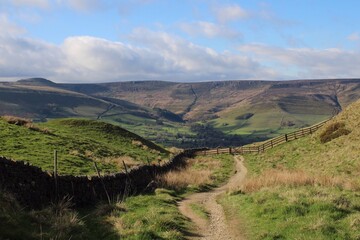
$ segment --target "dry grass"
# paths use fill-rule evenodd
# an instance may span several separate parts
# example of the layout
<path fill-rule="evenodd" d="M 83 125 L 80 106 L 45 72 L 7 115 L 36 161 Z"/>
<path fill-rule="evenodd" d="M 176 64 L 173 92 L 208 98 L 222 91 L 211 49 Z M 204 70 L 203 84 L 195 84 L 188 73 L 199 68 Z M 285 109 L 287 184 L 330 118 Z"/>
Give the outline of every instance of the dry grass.
<path fill-rule="evenodd" d="M 203 186 L 212 182 L 212 175 L 215 169 L 221 166 L 221 163 L 218 161 L 210 160 L 205 157 L 198 157 L 192 160 L 183 170 L 177 171 L 171 171 L 163 175 L 157 177 L 157 181 L 159 186 L 160 187 L 177 190 L 183 189 L 189 186 Z"/>
<path fill-rule="evenodd" d="M 46 233 L 41 233 L 41 239 L 71 239 L 73 235 L 81 236 L 83 231 L 84 223 L 77 212 L 72 209 L 73 206 L 70 199 L 66 199 L 66 198 L 55 204 L 40 211 L 33 211 L 31 214 L 33 218 L 39 225 L 51 230 Z"/>
<path fill-rule="evenodd" d="M 7 115 L 5 116 L 0 117 L 7 122 L 11 124 L 17 125 L 20 126 L 25 126 L 33 123 L 32 122 L 30 119 L 23 118 L 12 116 Z"/>
<path fill-rule="evenodd" d="M 205 185 L 211 183 L 211 173 L 213 173 L 209 170 L 196 170 L 189 168 L 186 169 L 182 171 L 171 171 L 165 174 L 158 177 L 157 181 L 160 186 L 161 187 L 170 189 L 179 190 L 187 187 L 190 185 L 198 186 Z"/>
<path fill-rule="evenodd" d="M 329 142 L 330 141 L 341 136 L 350 134 L 351 131 L 345 128 L 345 123 L 343 122 L 336 122 L 327 126 L 324 131 L 320 134 L 320 141 L 323 143 Z"/>
<path fill-rule="evenodd" d="M 140 166 L 143 163 L 138 161 L 129 156 L 119 156 L 117 157 L 109 157 L 101 159 L 101 162 L 115 164 L 119 170 L 124 170 L 124 162 L 128 169 L 129 169 Z"/>
<path fill-rule="evenodd" d="M 358 190 L 360 189 L 358 182 L 356 180 L 346 179 L 342 177 L 318 176 L 310 175 L 303 171 L 297 170 L 290 171 L 290 170 L 274 170 L 266 170 L 259 176 L 249 179 L 245 181 L 242 187 L 242 191 L 246 193 L 255 192 L 263 188 L 269 187 L 282 186 L 292 187 L 305 186 L 316 186 L 337 187 L 345 189 Z"/>
<path fill-rule="evenodd" d="M 18 126 L 22 126 L 28 128 L 28 129 L 48 134 L 52 133 L 46 128 L 42 129 L 38 127 L 29 119 L 18 117 L 6 115 L 7 116 L 2 116 L 1 118 L 10 124 L 13 124 Z"/>

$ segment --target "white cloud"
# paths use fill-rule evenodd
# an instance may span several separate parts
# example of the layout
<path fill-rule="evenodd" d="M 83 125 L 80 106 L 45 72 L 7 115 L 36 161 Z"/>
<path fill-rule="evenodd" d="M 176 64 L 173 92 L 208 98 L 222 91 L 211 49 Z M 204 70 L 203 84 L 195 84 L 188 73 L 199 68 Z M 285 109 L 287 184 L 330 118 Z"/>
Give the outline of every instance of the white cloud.
<path fill-rule="evenodd" d="M 0 37 L 0 78 L 5 78 L 42 76 L 60 82 L 97 82 L 154 79 L 177 81 L 196 81 L 230 79 L 254 79 L 274 77 L 273 72 L 263 67 L 257 62 L 248 57 L 237 55 L 227 52 L 216 52 L 215 50 L 197 45 L 178 37 L 162 32 L 154 32 L 144 29 L 137 29 L 131 34 L 132 45 L 86 36 L 71 37 L 64 40 L 63 44 L 58 46 L 35 40 L 19 37 L 6 36 Z"/>
<path fill-rule="evenodd" d="M 360 76 L 360 70 L 358 67 L 360 64 L 360 53 L 356 51 L 347 51 L 335 48 L 327 49 L 297 48 L 285 48 L 273 47 L 265 45 L 255 44 L 241 46 L 239 49 L 241 52 L 252 55 L 258 62 L 267 62 L 280 71 L 282 70 L 284 75 L 294 78 L 352 78 Z"/>
<path fill-rule="evenodd" d="M 5 0 L 7 1 L 13 4 L 13 5 L 20 6 L 36 7 L 37 8 L 47 9 L 50 5 L 48 0 Z"/>
<path fill-rule="evenodd" d="M 240 6 L 236 4 L 231 4 L 233 5 L 218 6 L 214 7 L 213 10 L 216 16 L 217 20 L 221 22 L 221 23 L 225 23 L 231 21 L 233 21 L 246 18 L 249 17 L 249 13 Z"/>
<path fill-rule="evenodd" d="M 358 32 L 355 32 L 351 34 L 346 38 L 350 41 L 359 41 L 360 40 L 360 36 Z"/>
<path fill-rule="evenodd" d="M 199 22 L 186 23 L 182 23 L 180 24 L 180 28 L 185 32 L 193 36 L 204 36 L 208 38 L 220 37 L 223 38 L 232 39 L 236 39 L 241 38 L 242 34 L 229 28 L 223 25 L 220 25 L 209 22 L 201 21 L 197 21 Z"/>
<path fill-rule="evenodd" d="M 25 33 L 26 31 L 25 29 L 21 27 L 10 21 L 7 15 L 8 14 L 0 13 L 0 36 L 8 35 L 13 36 Z"/>
<path fill-rule="evenodd" d="M 47 43 L 30 39 L 20 37 L 8 36 L 0 36 L 0 77 L 14 77 L 47 76 L 51 77 L 56 75 L 56 68 L 61 65 L 61 61 L 64 57 L 58 47 Z"/>
<path fill-rule="evenodd" d="M 97 10 L 104 8 L 106 5 L 107 4 L 106 1 L 98 0 L 57 0 L 58 4 L 66 5 L 67 6 L 77 11 L 86 12 Z"/>

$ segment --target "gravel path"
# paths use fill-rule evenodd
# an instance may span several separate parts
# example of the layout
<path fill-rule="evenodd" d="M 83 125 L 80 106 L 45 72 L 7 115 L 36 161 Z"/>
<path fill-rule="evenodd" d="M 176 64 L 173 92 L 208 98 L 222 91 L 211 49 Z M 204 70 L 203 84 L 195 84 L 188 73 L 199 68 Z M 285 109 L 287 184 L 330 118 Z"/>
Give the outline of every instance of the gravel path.
<path fill-rule="evenodd" d="M 236 240 L 244 239 L 240 232 L 234 227 L 228 225 L 226 219 L 222 206 L 216 202 L 218 196 L 230 190 L 238 190 L 246 176 L 247 170 L 243 164 L 243 158 L 240 156 L 235 156 L 236 166 L 236 173 L 229 179 L 228 183 L 221 187 L 215 189 L 209 192 L 199 193 L 193 194 L 188 197 L 179 203 L 179 208 L 180 212 L 194 222 L 196 226 L 193 233 L 188 235 L 188 239 L 194 239 L 217 240 L 221 239 Z M 202 204 L 209 214 L 209 218 L 208 220 L 201 217 L 192 211 L 191 204 Z"/>

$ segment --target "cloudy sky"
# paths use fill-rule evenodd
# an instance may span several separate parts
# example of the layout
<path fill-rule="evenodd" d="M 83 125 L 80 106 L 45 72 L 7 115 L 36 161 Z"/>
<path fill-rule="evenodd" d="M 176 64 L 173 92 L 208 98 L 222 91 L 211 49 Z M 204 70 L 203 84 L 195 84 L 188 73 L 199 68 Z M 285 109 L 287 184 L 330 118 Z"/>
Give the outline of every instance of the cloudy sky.
<path fill-rule="evenodd" d="M 360 0 L 249 0 L 245 1 L 187 0 L 0 0 L 0 80 L 4 81 L 30 77 L 44 77 L 57 82 L 102 82 L 140 80 L 194 81 L 246 79 L 277 80 L 288 79 L 333 78 L 360 78 Z"/>

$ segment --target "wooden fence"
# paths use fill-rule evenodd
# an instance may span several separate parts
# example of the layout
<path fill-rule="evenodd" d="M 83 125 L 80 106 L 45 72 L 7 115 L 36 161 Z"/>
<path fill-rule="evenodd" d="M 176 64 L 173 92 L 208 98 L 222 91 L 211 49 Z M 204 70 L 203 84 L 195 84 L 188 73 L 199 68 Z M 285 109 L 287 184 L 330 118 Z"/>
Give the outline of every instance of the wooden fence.
<path fill-rule="evenodd" d="M 223 148 L 211 149 L 207 149 L 196 151 L 195 155 L 210 155 L 226 153 L 233 154 L 259 153 L 263 152 L 276 146 L 284 143 L 298 139 L 311 134 L 315 132 L 327 122 L 331 119 L 323 121 L 312 126 L 303 128 L 298 130 L 294 132 L 279 136 L 268 140 L 260 144 L 252 146 L 244 146 L 233 148 Z"/>

